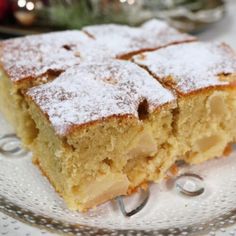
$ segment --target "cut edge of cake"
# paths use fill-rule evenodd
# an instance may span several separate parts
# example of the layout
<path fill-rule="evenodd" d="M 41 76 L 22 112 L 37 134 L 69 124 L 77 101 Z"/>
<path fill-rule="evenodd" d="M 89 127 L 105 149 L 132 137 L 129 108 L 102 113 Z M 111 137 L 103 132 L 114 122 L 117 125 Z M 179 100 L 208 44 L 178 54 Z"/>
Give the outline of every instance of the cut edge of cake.
<path fill-rule="evenodd" d="M 179 159 L 183 159 L 190 164 L 195 164 L 223 155 L 229 144 L 235 141 L 236 130 L 234 126 L 236 111 L 236 55 L 230 47 L 223 43 L 216 43 L 192 42 L 191 43 L 175 45 L 152 52 L 143 53 L 134 57 L 133 61 L 148 70 L 158 81 L 171 90 L 176 92 L 178 107 L 176 113 L 174 125 L 179 145 Z"/>

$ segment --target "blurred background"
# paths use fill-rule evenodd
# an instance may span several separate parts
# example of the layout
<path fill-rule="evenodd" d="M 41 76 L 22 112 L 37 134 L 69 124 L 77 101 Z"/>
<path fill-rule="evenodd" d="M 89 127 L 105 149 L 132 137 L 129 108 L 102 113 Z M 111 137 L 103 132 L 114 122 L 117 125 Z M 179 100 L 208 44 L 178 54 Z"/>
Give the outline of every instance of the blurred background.
<path fill-rule="evenodd" d="M 0 38 L 6 38 L 50 31 L 68 29 L 78 29 L 85 25 L 94 24 L 108 23 L 112 22 L 136 26 L 151 18 L 158 18 L 166 20 L 173 26 L 182 31 L 198 34 L 201 39 L 217 39 L 226 41 L 232 44 L 236 49 L 236 0 L 143 0 L 0 0 Z"/>

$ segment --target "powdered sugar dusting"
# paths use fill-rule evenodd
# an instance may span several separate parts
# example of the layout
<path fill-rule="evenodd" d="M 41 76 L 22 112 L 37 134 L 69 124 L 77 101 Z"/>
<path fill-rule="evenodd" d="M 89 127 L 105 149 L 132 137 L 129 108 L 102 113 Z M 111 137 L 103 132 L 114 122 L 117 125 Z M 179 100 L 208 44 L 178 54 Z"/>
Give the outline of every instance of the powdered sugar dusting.
<path fill-rule="evenodd" d="M 160 84 L 144 70 L 131 62 L 116 60 L 110 60 L 105 62 L 89 63 L 82 63 L 69 69 L 55 80 L 53 82 L 30 89 L 27 95 L 31 97 L 35 103 L 39 106 L 42 111 L 48 115 L 49 119 L 57 134 L 64 136 L 69 132 L 72 125 L 80 125 L 85 123 L 102 119 L 114 115 L 131 115 L 138 117 L 137 110 L 140 102 L 146 99 L 149 105 L 149 111 L 152 111 L 161 105 L 175 100 L 174 95 Z"/>
<path fill-rule="evenodd" d="M 179 42 L 195 40 L 195 38 L 186 34 L 180 33 L 163 22 L 156 20 L 152 20 L 139 27 L 132 27 L 112 24 L 86 27 L 83 29 L 95 38 L 89 37 L 86 33 L 79 31 L 68 31 L 44 34 L 3 41 L 0 45 L 0 64 L 12 81 L 17 82 L 27 78 L 34 79 L 50 72 L 62 72 L 72 66 L 81 62 L 81 60 L 92 60 L 100 58 L 111 58 L 124 56 L 148 49 L 153 49 Z"/>
<path fill-rule="evenodd" d="M 92 39 L 82 32 L 78 31 L 63 31 L 65 32 L 60 32 L 44 34 L 40 35 L 29 36 L 22 38 L 7 40 L 2 42 L 0 46 L 1 54 L 0 60 L 3 67 L 6 72 L 9 76 L 12 81 L 19 81 L 25 78 L 34 78 L 42 75 L 49 71 L 63 71 L 69 67 L 79 63 L 80 59 L 76 53 L 79 49 L 83 47 L 90 41 L 92 41 Z"/>
<path fill-rule="evenodd" d="M 156 51 L 143 53 L 134 57 L 134 61 L 138 64 L 144 66 L 163 82 L 170 76 L 173 78 L 172 85 L 181 93 L 186 93 L 212 86 L 229 84 L 229 82 L 219 80 L 218 74 L 229 74 L 236 73 L 236 56 L 232 50 L 227 45 L 220 43 L 215 43 L 193 42 L 194 43 L 189 43 L 170 46 Z"/>
<path fill-rule="evenodd" d="M 90 44 L 89 48 L 83 48 L 82 52 L 82 57 L 92 57 L 98 55 L 101 57 L 123 57 L 130 54 L 138 52 L 141 50 L 146 50 L 155 49 L 166 46 L 171 44 L 195 40 L 195 37 L 185 34 L 181 33 L 176 30 L 172 28 L 162 21 L 158 20 L 150 20 L 144 24 L 140 27 L 131 27 L 123 25 L 109 24 L 104 25 L 90 26 L 83 28 L 83 30 L 95 38 L 95 41 Z"/>

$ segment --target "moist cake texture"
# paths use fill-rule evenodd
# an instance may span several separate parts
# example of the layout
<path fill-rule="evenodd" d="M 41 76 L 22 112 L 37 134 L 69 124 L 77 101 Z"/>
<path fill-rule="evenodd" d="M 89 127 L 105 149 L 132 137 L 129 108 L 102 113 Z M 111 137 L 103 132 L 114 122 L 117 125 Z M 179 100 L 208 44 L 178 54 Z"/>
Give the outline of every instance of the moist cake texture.
<path fill-rule="evenodd" d="M 27 94 L 30 107 L 30 112 L 39 130 L 39 134 L 34 143 L 33 151 L 38 163 L 51 181 L 67 202 L 71 208 L 85 210 L 98 204 L 113 198 L 118 195 L 124 195 L 142 183 L 151 180 L 156 180 L 159 174 L 163 158 L 172 163 L 174 140 L 169 136 L 171 129 L 172 114 L 171 110 L 175 107 L 175 98 L 171 92 L 164 88 L 144 70 L 131 62 L 116 60 L 108 60 L 104 62 L 83 63 L 68 70 L 52 82 L 30 89 Z M 147 169 L 142 169 L 133 162 L 137 159 L 143 160 L 142 166 Z M 168 150 L 163 150 L 162 145 L 171 146 Z"/>
<path fill-rule="evenodd" d="M 74 65 L 80 63 L 80 59 L 78 56 L 79 48 L 82 47 L 92 39 L 83 33 L 78 31 L 64 31 L 66 32 L 61 32 L 30 36 L 2 41 L 0 44 L 0 92 L 1 96 L 0 103 L 0 108 L 6 117 L 13 125 L 16 130 L 17 135 L 22 138 L 25 145 L 29 145 L 37 134 L 34 123 L 27 111 L 28 106 L 24 99 L 24 94 L 27 89 L 34 86 L 45 83 L 49 80 L 51 80 L 65 70 Z"/>
<path fill-rule="evenodd" d="M 146 68 L 155 77 L 166 86 L 177 93 L 178 99 L 178 108 L 176 109 L 175 122 L 174 126 L 179 146 L 179 157 L 190 163 L 197 163 L 222 155 L 228 143 L 235 141 L 235 137 L 236 131 L 235 127 L 236 103 L 236 93 L 235 89 L 236 73 L 236 56 L 230 47 L 225 44 L 219 43 L 212 43 L 195 42 L 191 43 L 171 46 L 166 48 L 151 52 L 144 53 L 134 57 L 134 62 Z"/>
<path fill-rule="evenodd" d="M 123 25 L 112 24 L 89 26 L 83 28 L 82 30 L 95 39 L 88 48 L 84 48 L 81 52 L 81 56 L 90 58 L 94 59 L 94 57 L 114 57 L 118 58 L 127 59 L 133 55 L 138 53 L 144 51 L 152 50 L 168 46 L 169 45 L 179 43 L 193 41 L 197 39 L 189 34 L 181 33 L 168 25 L 164 22 L 159 20 L 150 20 L 142 25 L 141 27 L 131 27 Z"/>

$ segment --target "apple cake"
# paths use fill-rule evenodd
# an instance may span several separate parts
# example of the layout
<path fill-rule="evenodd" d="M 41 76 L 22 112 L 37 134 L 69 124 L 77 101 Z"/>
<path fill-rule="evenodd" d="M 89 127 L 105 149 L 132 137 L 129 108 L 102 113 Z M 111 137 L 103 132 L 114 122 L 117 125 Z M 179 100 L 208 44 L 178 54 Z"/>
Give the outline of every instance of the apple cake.
<path fill-rule="evenodd" d="M 131 62 L 118 60 L 108 60 L 96 62 L 85 62 L 69 69 L 52 82 L 32 88 L 27 93 L 27 97 L 30 113 L 34 120 L 39 131 L 32 148 L 36 162 L 65 200 L 70 208 L 84 211 L 119 195 L 124 195 L 145 182 L 158 179 L 161 166 L 163 159 L 169 166 L 173 164 L 175 141 L 171 135 L 173 110 L 176 106 L 174 95 L 159 83 L 143 69 Z"/>
<path fill-rule="evenodd" d="M 67 68 L 80 62 L 78 55 L 79 48 L 83 47 L 92 39 L 82 32 L 76 31 L 67 31 L 63 32 L 60 32 L 44 34 L 40 35 L 30 36 L 2 41 L 0 44 L 0 110 L 15 128 L 17 134 L 22 140 L 25 145 L 29 145 L 37 134 L 34 123 L 27 111 L 28 106 L 24 99 L 25 91 L 29 88 L 44 83 L 54 78 Z"/>
<path fill-rule="evenodd" d="M 64 199 L 71 209 L 85 211 L 119 195 L 130 194 L 138 188 L 146 186 L 146 182 L 162 180 L 177 160 L 183 160 L 192 165 L 221 155 L 228 151 L 228 145 L 236 141 L 235 119 L 236 115 L 236 55 L 230 47 L 223 43 L 211 43 L 197 42 L 195 37 L 179 32 L 159 20 L 151 20 L 139 27 L 131 27 L 111 24 L 84 27 L 81 31 L 66 31 L 7 40 L 0 43 L 0 109 L 13 125 L 22 141 L 33 153 L 33 159 Z"/>
<path fill-rule="evenodd" d="M 178 144 L 178 158 L 192 164 L 198 163 L 209 159 L 223 155 L 224 151 L 228 144 L 235 141 L 236 129 L 235 123 L 236 119 L 236 56 L 232 49 L 227 45 L 223 43 L 215 43 L 194 42 L 185 44 L 175 45 L 151 52 L 146 52 L 134 57 L 133 61 L 145 68 L 161 83 L 176 93 L 178 105 L 174 112 L 173 133 L 176 136 Z"/>

